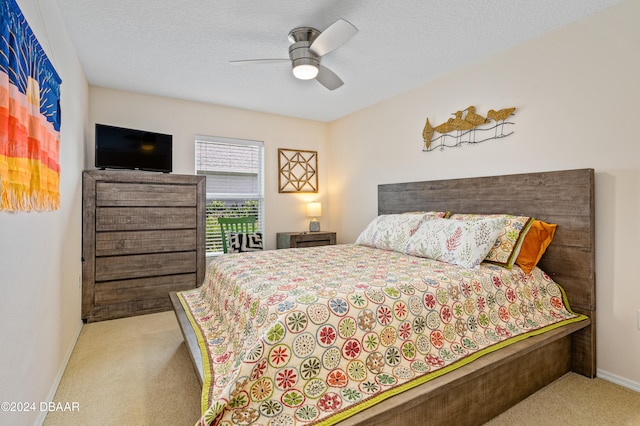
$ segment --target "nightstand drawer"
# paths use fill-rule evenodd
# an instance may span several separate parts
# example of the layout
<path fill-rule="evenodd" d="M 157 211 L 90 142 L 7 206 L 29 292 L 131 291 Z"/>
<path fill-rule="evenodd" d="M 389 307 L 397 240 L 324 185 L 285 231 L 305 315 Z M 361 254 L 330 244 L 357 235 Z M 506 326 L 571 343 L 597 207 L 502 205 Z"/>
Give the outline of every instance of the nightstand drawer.
<path fill-rule="evenodd" d="M 277 233 L 277 249 L 288 248 L 294 248 L 309 247 L 329 245 L 336 245 L 336 232 L 330 232 L 320 231 L 318 232 L 289 232 Z"/>

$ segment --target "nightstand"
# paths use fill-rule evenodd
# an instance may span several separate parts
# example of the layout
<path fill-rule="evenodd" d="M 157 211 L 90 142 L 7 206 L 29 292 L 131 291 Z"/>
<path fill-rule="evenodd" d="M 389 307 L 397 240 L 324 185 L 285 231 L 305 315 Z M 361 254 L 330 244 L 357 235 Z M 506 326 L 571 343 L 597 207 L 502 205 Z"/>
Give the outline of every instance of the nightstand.
<path fill-rule="evenodd" d="M 277 249 L 288 248 L 293 248 L 308 247 L 330 245 L 336 245 L 336 232 L 331 232 L 319 231 L 317 232 L 285 232 L 277 233 Z"/>

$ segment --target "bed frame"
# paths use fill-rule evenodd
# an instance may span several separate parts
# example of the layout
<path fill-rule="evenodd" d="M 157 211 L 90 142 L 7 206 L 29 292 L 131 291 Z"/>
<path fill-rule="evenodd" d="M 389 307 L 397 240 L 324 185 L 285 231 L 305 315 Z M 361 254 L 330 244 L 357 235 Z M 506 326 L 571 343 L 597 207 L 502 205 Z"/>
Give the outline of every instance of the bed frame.
<path fill-rule="evenodd" d="M 567 325 L 538 336 L 531 337 L 484 356 L 473 362 L 417 387 L 390 398 L 339 423 L 340 426 L 351 425 L 463 424 L 468 425 L 484 423 L 570 371 L 592 378 L 596 376 L 595 315 L 594 169 L 575 170 L 378 185 L 378 214 L 386 214 L 413 211 L 450 211 L 454 213 L 505 213 L 530 216 L 558 225 L 553 242 L 538 265 L 564 287 L 572 310 L 589 316 L 589 320 Z M 170 294 L 176 314 L 199 377 L 202 382 L 202 360 L 194 333 L 176 294 Z"/>

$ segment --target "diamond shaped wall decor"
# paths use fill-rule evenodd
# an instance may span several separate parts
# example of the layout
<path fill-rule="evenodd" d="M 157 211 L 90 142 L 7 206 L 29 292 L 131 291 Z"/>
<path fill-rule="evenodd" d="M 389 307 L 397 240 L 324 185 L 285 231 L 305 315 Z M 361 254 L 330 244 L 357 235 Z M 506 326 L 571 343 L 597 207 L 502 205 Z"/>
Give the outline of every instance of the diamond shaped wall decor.
<path fill-rule="evenodd" d="M 317 160 L 317 151 L 283 149 L 278 148 L 278 164 L 279 170 L 278 185 L 280 193 L 298 193 L 303 192 L 318 193 Z"/>

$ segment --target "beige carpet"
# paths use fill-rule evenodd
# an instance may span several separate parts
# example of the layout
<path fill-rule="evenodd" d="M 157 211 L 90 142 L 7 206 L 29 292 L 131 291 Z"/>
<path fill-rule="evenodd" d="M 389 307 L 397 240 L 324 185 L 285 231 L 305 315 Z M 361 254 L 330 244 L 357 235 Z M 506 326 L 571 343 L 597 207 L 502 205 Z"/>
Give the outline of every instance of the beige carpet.
<path fill-rule="evenodd" d="M 84 326 L 55 397 L 55 402 L 77 402 L 81 410 L 74 412 L 50 412 L 45 421 L 44 425 L 193 425 L 199 417 L 200 387 L 173 313 L 161 313 L 89 324 Z M 640 426 L 640 394 L 600 379 L 591 380 L 575 374 L 569 373 L 487 424 L 488 426 L 519 425 L 567 425 L 594 426 L 609 425 Z"/>
<path fill-rule="evenodd" d="M 80 412 L 49 412 L 43 425 L 193 425 L 200 416 L 200 386 L 185 346 L 173 312 L 161 313 L 87 324 L 83 328 L 55 396 L 55 402 L 79 402 Z"/>
<path fill-rule="evenodd" d="M 504 426 L 508 425 L 529 426 L 555 426 L 559 425 L 568 426 L 640 426 L 640 393 L 600 379 L 591 379 L 572 373 L 568 373 L 512 408 L 486 424 L 485 426 Z"/>

